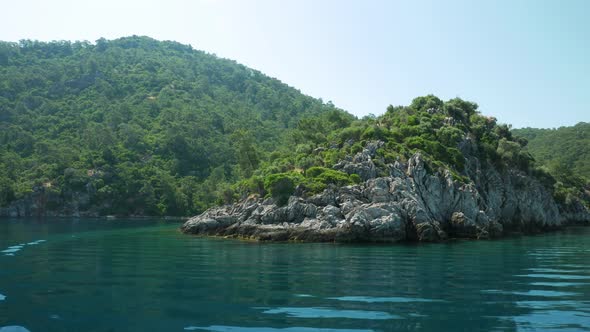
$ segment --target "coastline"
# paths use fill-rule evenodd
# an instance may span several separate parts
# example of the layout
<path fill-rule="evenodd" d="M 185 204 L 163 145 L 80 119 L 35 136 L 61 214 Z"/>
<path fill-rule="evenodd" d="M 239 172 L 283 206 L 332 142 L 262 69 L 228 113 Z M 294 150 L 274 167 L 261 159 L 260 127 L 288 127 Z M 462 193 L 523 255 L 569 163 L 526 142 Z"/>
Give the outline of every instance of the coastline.
<path fill-rule="evenodd" d="M 343 168 L 354 174 L 365 174 L 360 184 L 339 187 L 332 185 L 319 194 L 308 196 L 301 190 L 290 196 L 286 204 L 269 197 L 250 196 L 230 205 L 214 207 L 188 220 L 181 228 L 182 233 L 253 239 L 261 241 L 348 242 L 372 242 L 395 243 L 404 241 L 439 242 L 452 238 L 484 239 L 501 237 L 511 233 L 534 234 L 574 225 L 590 225 L 590 210 L 578 201 L 566 204 L 556 202 L 550 191 L 536 179 L 521 171 L 512 169 L 500 170 L 472 158 L 468 167 L 470 182 L 456 181 L 448 170 L 431 171 L 421 154 L 417 153 L 405 163 L 388 164 L 385 170 L 387 176 L 377 177 L 373 161 L 376 148 L 363 150 L 353 157 L 343 162 Z M 380 146 L 377 141 L 372 147 Z"/>
<path fill-rule="evenodd" d="M 14 219 L 16 220 L 28 218 L 29 219 L 81 219 L 104 220 L 118 221 L 119 220 L 139 220 L 160 219 L 165 221 L 176 222 L 183 222 L 188 220 L 191 218 L 184 216 L 180 217 L 176 216 L 136 216 L 138 215 L 130 216 L 104 215 L 100 216 L 74 215 L 41 215 L 19 216 L 12 216 L 0 215 L 0 220 Z"/>
<path fill-rule="evenodd" d="M 223 235 L 214 235 L 196 234 L 184 233 L 180 228 L 179 231 L 183 234 L 197 238 L 224 240 L 232 240 L 249 243 L 270 244 L 303 244 L 320 243 L 340 245 L 375 245 L 379 246 L 398 245 L 406 245 L 408 246 L 434 244 L 450 244 L 468 241 L 500 241 L 510 239 L 515 239 L 525 237 L 533 237 L 561 233 L 566 233 L 574 231 L 577 229 L 585 229 L 590 227 L 590 222 L 585 224 L 575 223 L 565 226 L 529 232 L 515 231 L 509 231 L 497 237 L 476 239 L 478 238 L 458 237 L 450 237 L 440 241 L 427 242 L 412 240 L 403 240 L 395 243 L 389 242 L 363 241 L 353 241 L 345 242 L 333 240 L 329 241 L 309 241 L 301 239 L 289 239 L 285 240 L 271 239 L 264 239 L 253 237 L 248 237 L 235 234 Z"/>

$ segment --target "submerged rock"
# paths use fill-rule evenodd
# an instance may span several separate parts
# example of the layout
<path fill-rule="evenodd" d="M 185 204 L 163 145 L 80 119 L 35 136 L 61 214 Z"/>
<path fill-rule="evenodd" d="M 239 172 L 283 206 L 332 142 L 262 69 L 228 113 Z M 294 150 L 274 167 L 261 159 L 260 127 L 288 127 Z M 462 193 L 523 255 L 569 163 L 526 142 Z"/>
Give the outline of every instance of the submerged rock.
<path fill-rule="evenodd" d="M 558 206 L 550 192 L 537 180 L 517 170 L 498 170 L 490 165 L 483 167 L 475 157 L 469 162 L 467 168 L 472 181 L 464 183 L 454 179 L 448 170 L 433 172 L 429 171 L 424 159 L 418 152 L 406 162 L 387 165 L 389 176 L 376 177 L 379 173 L 372 160 L 379 145 L 370 143 L 365 149 L 352 158 L 342 160 L 334 167 L 346 172 L 359 174 L 364 181 L 359 185 L 340 187 L 330 187 L 319 194 L 309 197 L 291 196 L 286 206 L 277 206 L 272 199 L 251 197 L 235 204 L 212 208 L 186 222 L 181 228 L 184 233 L 236 237 L 275 241 L 397 242 L 404 241 L 439 241 L 449 238 L 464 238 L 483 239 L 501 236 L 508 232 L 523 232 L 527 233 L 559 228 L 572 223 L 590 223 L 590 212 L 581 204 L 565 207 Z"/>

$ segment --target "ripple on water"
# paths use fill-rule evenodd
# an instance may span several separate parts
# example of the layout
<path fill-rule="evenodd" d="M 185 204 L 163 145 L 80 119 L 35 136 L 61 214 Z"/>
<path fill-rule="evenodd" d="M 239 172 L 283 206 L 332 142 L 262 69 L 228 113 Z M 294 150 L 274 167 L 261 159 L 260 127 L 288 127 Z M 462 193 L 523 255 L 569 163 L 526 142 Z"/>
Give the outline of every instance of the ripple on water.
<path fill-rule="evenodd" d="M 561 267 L 569 268 L 584 269 L 588 269 L 589 267 L 588 265 L 576 264 L 561 264 Z"/>
<path fill-rule="evenodd" d="M 573 311 L 555 310 L 545 310 L 543 311 L 537 311 L 530 314 L 513 317 L 511 318 L 522 328 L 519 330 L 525 330 L 536 331 L 542 329 L 549 329 L 562 331 L 566 328 L 569 328 L 573 331 L 590 331 L 589 323 L 590 321 L 590 314 L 584 312 L 572 310 Z"/>
<path fill-rule="evenodd" d="M 26 246 L 37 245 L 47 241 L 43 239 L 39 240 L 38 240 L 27 243 L 24 243 L 16 245 L 11 246 L 4 250 L 0 251 L 0 253 L 6 254 L 4 255 L 6 256 L 14 256 L 14 254 L 20 251 Z"/>
<path fill-rule="evenodd" d="M 7 326 L 3 327 L 0 327 L 0 332 L 30 332 L 29 330 L 21 326 Z"/>
<path fill-rule="evenodd" d="M 215 325 L 206 327 L 191 326 L 185 327 L 184 330 L 194 331 L 195 330 L 207 331 L 216 332 L 375 332 L 374 330 L 366 329 L 328 329 L 320 328 L 298 327 L 281 328 L 259 327 L 250 327 L 228 326 L 218 326 Z"/>
<path fill-rule="evenodd" d="M 570 287 L 581 286 L 586 285 L 586 283 L 578 282 L 531 282 L 530 285 L 537 286 L 556 287 Z"/>
<path fill-rule="evenodd" d="M 553 291 L 545 290 L 540 290 L 518 291 L 513 291 L 491 290 L 483 290 L 480 292 L 485 293 L 497 294 L 512 295 L 528 296 L 549 297 L 556 297 L 573 296 L 580 295 L 580 293 L 570 292 Z"/>
<path fill-rule="evenodd" d="M 560 274 L 565 273 L 578 273 L 581 271 L 579 270 L 569 270 L 550 268 L 529 268 L 528 271 L 531 271 L 537 273 L 556 273 Z"/>
<path fill-rule="evenodd" d="M 379 311 L 351 310 L 342 310 L 320 307 L 279 307 L 277 308 L 254 308 L 265 310 L 263 313 L 268 314 L 285 314 L 290 317 L 299 318 L 340 318 L 357 319 L 378 320 L 401 319 L 402 317 L 390 314 L 390 313 Z"/>
<path fill-rule="evenodd" d="M 541 278 L 552 279 L 561 279 L 580 280 L 590 280 L 590 276 L 573 275 L 551 274 L 544 274 L 534 273 L 532 274 L 528 274 L 514 275 L 517 277 Z"/>
<path fill-rule="evenodd" d="M 36 245 L 40 244 L 44 242 L 46 242 L 46 240 L 42 239 L 40 240 L 38 240 L 27 243 L 27 245 Z"/>
<path fill-rule="evenodd" d="M 563 309 L 574 309 L 579 310 L 586 311 L 590 314 L 590 302 L 584 302 L 568 300 L 561 300 L 557 301 L 516 301 L 517 306 L 524 308 L 530 309 L 545 310 L 555 310 L 556 308 Z"/>
<path fill-rule="evenodd" d="M 6 249 L 0 252 L 7 254 L 11 253 L 15 253 L 21 250 L 21 248 L 10 248 Z"/>
<path fill-rule="evenodd" d="M 445 302 L 444 300 L 428 299 L 423 298 L 401 297 L 379 297 L 357 296 L 346 296 L 342 297 L 331 297 L 327 299 L 351 302 L 379 303 L 403 303 L 426 302 Z"/>

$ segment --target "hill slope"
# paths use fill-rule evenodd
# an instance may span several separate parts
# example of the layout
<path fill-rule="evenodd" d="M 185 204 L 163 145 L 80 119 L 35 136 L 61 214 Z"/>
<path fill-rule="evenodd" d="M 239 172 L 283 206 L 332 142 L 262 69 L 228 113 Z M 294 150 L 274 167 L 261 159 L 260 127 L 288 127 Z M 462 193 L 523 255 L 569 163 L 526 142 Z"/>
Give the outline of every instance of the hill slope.
<path fill-rule="evenodd" d="M 513 134 L 526 138 L 528 142 L 527 148 L 537 161 L 551 169 L 562 166 L 567 169 L 571 169 L 573 173 L 583 176 L 590 180 L 590 123 L 581 122 L 571 127 L 561 127 L 557 129 L 546 129 L 526 128 L 513 130 Z"/>
<path fill-rule="evenodd" d="M 22 41 L 18 43 L 0 42 L 0 209 L 0 214 L 25 215 L 85 215 L 108 214 L 185 215 L 198 213 L 222 198 L 228 184 L 251 175 L 268 151 L 274 150 L 288 139 L 286 129 L 294 127 L 302 117 L 330 112 L 350 118 L 347 114 L 245 66 L 198 51 L 189 46 L 134 36 L 110 41 L 102 39 L 93 44 L 85 42 L 50 42 Z"/>

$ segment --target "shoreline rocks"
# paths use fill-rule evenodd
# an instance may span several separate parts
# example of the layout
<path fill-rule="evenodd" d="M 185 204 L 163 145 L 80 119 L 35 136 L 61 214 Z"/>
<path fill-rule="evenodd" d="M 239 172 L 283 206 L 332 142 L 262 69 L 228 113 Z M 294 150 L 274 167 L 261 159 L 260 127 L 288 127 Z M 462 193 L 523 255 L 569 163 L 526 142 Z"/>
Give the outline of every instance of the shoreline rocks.
<path fill-rule="evenodd" d="M 533 233 L 561 228 L 571 224 L 590 224 L 590 212 L 580 204 L 566 207 L 558 206 L 551 194 L 539 181 L 519 171 L 510 169 L 499 171 L 490 165 L 481 166 L 476 158 L 470 161 L 468 171 L 472 182 L 464 183 L 454 180 L 449 170 L 433 172 L 427 171 L 428 167 L 422 155 L 418 152 L 405 163 L 387 164 L 386 176 L 377 177 L 378 172 L 372 160 L 376 149 L 364 149 L 354 157 L 338 162 L 337 168 L 350 173 L 361 174 L 364 181 L 358 185 L 339 187 L 331 186 L 319 194 L 310 197 L 291 196 L 286 206 L 278 206 L 273 199 L 253 196 L 234 204 L 211 208 L 200 215 L 189 219 L 181 228 L 182 232 L 189 234 L 232 237 L 265 241 L 350 242 L 379 242 L 392 243 L 406 241 L 433 242 L 454 238 L 486 239 L 499 237 L 514 232 Z"/>

